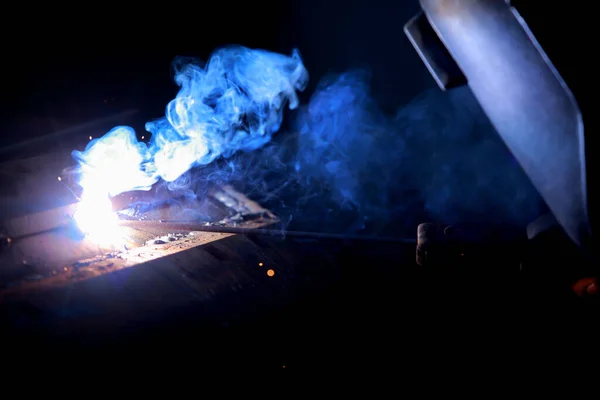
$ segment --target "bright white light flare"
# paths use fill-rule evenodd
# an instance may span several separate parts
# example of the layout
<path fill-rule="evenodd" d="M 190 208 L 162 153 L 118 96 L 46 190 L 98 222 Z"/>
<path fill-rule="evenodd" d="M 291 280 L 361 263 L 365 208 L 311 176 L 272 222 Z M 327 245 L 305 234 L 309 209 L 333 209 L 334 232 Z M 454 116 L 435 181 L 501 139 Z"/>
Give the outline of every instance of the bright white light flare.
<path fill-rule="evenodd" d="M 112 204 L 108 194 L 84 192 L 79 203 L 73 217 L 78 227 L 85 235 L 86 239 L 102 247 L 116 247 L 123 245 L 123 237 L 116 213 L 112 209 Z"/>

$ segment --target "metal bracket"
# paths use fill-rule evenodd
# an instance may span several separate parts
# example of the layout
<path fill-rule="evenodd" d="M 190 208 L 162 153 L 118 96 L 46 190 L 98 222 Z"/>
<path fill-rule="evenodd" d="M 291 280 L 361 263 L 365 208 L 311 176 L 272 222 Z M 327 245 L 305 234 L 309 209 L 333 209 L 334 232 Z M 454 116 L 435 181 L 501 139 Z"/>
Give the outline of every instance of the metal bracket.
<path fill-rule="evenodd" d="M 404 30 L 405 33 L 434 79 L 438 85 L 442 90 L 447 90 L 467 84 L 467 79 L 431 26 L 424 13 L 420 12 L 405 25 Z"/>
<path fill-rule="evenodd" d="M 445 90 L 462 82 L 457 70 L 463 74 L 471 90 L 493 125 L 547 204 L 559 223 L 574 242 L 585 248 L 591 249 L 591 229 L 588 214 L 583 118 L 575 98 L 517 11 L 505 0 L 420 0 L 422 12 L 408 23 L 404 30 L 440 87 Z M 445 48 L 445 53 L 438 48 Z"/>

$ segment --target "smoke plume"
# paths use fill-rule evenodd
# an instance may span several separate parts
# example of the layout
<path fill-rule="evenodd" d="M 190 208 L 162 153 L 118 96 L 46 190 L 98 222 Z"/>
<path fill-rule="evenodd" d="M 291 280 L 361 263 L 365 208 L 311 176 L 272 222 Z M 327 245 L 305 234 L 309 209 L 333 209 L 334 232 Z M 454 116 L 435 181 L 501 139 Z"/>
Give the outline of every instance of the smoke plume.
<path fill-rule="evenodd" d="M 449 92 L 427 91 L 392 115 L 384 113 L 370 93 L 369 72 L 354 70 L 322 79 L 306 105 L 300 107 L 296 92 L 306 88 L 308 74 L 297 52 L 289 56 L 232 46 L 215 52 L 206 64 L 181 60 L 175 62 L 175 80 L 181 88 L 176 98 L 167 106 L 166 117 L 147 124 L 146 129 L 153 134 L 149 145 L 138 143 L 131 128 L 117 127 L 103 137 L 90 143 L 84 152 L 73 152 L 82 169 L 81 186 L 113 196 L 124 191 L 147 189 L 161 179 L 169 189 L 198 196 L 210 182 L 229 183 L 276 213 L 282 220 L 298 229 L 345 232 L 349 231 L 393 234 L 399 231 L 413 233 L 417 224 L 429 220 L 451 223 L 463 221 L 484 221 L 523 224 L 536 217 L 544 206 L 539 196 L 491 126 L 468 89 L 456 89 Z M 284 104 L 295 110 L 284 133 L 273 136 L 282 126 Z"/>
<path fill-rule="evenodd" d="M 523 225 L 534 219 L 545 209 L 545 205 L 480 108 L 468 88 L 461 88 L 446 92 L 435 90 L 426 91 L 391 115 L 383 112 L 370 92 L 370 74 L 363 70 L 353 70 L 323 78 L 307 104 L 294 113 L 289 134 L 279 135 L 261 151 L 238 159 L 237 170 L 245 171 L 244 178 L 231 172 L 226 176 L 237 183 L 242 190 L 253 195 L 296 229 L 395 235 L 412 235 L 418 223 L 435 220 L 443 223 L 484 222 Z"/>
<path fill-rule="evenodd" d="M 175 81 L 180 87 L 179 94 L 167 105 L 165 118 L 147 123 L 146 129 L 153 134 L 149 145 L 138 142 L 132 127 L 116 127 L 100 139 L 92 140 L 83 152 L 74 151 L 73 155 L 80 165 L 82 174 L 79 182 L 84 191 L 92 191 L 113 196 L 130 190 L 147 190 L 160 179 L 171 183 L 194 166 L 208 164 L 220 157 L 228 157 L 238 151 L 251 151 L 263 146 L 280 127 L 284 105 L 292 109 L 298 107 L 299 103 L 296 92 L 304 89 L 308 81 L 308 74 L 296 50 L 289 56 L 241 47 L 228 47 L 216 51 L 205 65 L 190 60 L 180 59 L 174 63 Z"/>

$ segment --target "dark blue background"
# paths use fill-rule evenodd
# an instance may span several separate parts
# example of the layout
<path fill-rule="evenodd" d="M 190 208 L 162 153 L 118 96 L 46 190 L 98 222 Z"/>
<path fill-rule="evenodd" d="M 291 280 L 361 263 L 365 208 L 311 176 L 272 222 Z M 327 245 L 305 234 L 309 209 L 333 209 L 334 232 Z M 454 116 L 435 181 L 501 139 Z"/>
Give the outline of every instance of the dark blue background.
<path fill-rule="evenodd" d="M 311 0 L 297 3 L 279 2 L 267 5 L 215 3 L 203 7 L 201 3 L 129 7 L 99 3 L 70 7 L 55 5 L 16 12 L 6 19 L 16 18 L 17 23 L 2 26 L 3 47 L 2 124 L 23 123 L 31 129 L 31 118 L 85 121 L 119 109 L 138 108 L 150 119 L 164 116 L 164 107 L 177 91 L 169 75 L 171 59 L 179 55 L 197 56 L 206 59 L 215 47 L 228 44 L 238 44 L 288 53 L 295 47 L 299 48 L 312 77 L 310 91 L 327 71 L 343 71 L 350 67 L 368 65 L 372 68 L 374 88 L 384 107 L 394 108 L 413 97 L 425 87 L 431 87 L 433 83 L 402 32 L 403 25 L 417 10 L 417 3 L 356 0 L 342 3 Z M 37 133 L 2 129 L 2 143 L 10 142 L 27 135 L 41 134 L 42 129 L 36 126 Z"/>

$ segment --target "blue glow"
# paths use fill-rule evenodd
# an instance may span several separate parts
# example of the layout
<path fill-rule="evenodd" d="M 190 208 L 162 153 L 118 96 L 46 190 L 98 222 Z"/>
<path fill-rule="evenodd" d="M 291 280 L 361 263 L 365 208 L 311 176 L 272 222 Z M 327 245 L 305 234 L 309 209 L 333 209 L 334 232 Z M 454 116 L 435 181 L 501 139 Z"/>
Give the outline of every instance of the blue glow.
<path fill-rule="evenodd" d="M 96 237 L 114 237 L 115 220 L 108 197 L 127 191 L 148 189 L 162 179 L 170 195 L 182 197 L 204 192 L 207 182 L 226 182 L 271 210 L 287 224 L 294 220 L 294 229 L 337 232 L 360 231 L 380 232 L 403 229 L 410 233 L 422 221 L 437 220 L 449 223 L 477 220 L 511 223 L 527 222 L 540 214 L 541 200 L 480 109 L 472 94 L 466 89 L 456 89 L 446 93 L 435 90 L 425 92 L 393 113 L 383 112 L 370 90 L 370 72 L 354 70 L 322 78 L 308 102 L 294 114 L 292 132 L 272 138 L 282 124 L 284 106 L 294 109 L 300 106 L 297 93 L 307 86 L 308 74 L 297 51 L 288 56 L 240 47 L 228 47 L 216 51 L 206 64 L 176 62 L 174 79 L 180 87 L 179 94 L 167 105 L 165 117 L 147 124 L 146 129 L 153 134 L 148 145 L 138 142 L 132 127 L 116 127 L 103 137 L 91 142 L 83 152 L 72 152 L 82 171 L 80 183 L 84 190 L 77 220 L 78 226 L 98 230 Z M 198 168 L 192 176 L 186 173 L 191 167 L 209 164 L 208 168 Z"/>
<path fill-rule="evenodd" d="M 223 48 L 214 52 L 206 64 L 184 63 L 175 63 L 175 81 L 180 87 L 179 94 L 166 106 L 166 117 L 146 124 L 146 129 L 153 134 L 149 144 L 138 142 L 132 127 L 116 127 L 101 138 L 91 141 L 83 152 L 74 151 L 73 155 L 81 167 L 80 184 L 86 194 L 102 198 L 133 190 L 147 190 L 160 179 L 170 182 L 174 181 L 191 168 L 198 165 L 205 165 L 220 157 L 229 157 L 239 151 L 250 151 L 259 148 L 271 140 L 272 135 L 280 128 L 284 106 L 294 109 L 299 103 L 296 92 L 304 90 L 308 81 L 308 74 L 296 49 L 290 56 L 237 46 Z"/>
<path fill-rule="evenodd" d="M 378 233 L 383 230 L 412 232 L 419 223 L 432 220 L 453 223 L 469 221 L 485 221 L 512 224 L 526 223 L 537 217 L 543 205 L 539 196 L 521 169 L 508 151 L 466 87 L 446 92 L 435 89 L 424 92 L 392 114 L 382 110 L 371 91 L 371 72 L 363 70 L 352 70 L 325 77 L 321 80 L 307 105 L 294 114 L 298 140 L 297 149 L 283 178 L 287 182 L 293 175 L 301 188 L 284 209 L 270 208 L 283 220 L 288 214 L 305 225 L 295 229 L 314 230 L 362 231 L 366 229 Z"/>

